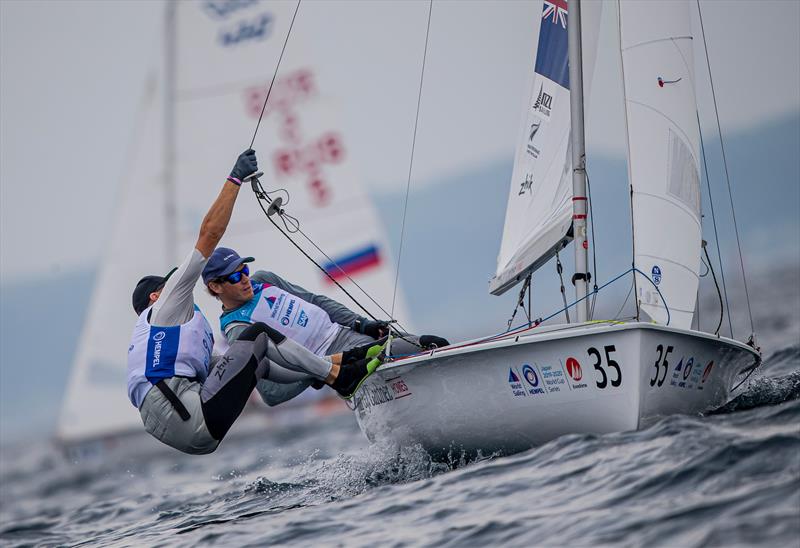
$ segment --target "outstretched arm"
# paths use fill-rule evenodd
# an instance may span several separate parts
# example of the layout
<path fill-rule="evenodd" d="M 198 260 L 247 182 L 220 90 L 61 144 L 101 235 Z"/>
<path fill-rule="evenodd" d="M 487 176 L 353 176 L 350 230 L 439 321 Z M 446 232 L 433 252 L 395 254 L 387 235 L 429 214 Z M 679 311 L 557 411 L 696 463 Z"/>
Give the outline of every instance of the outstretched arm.
<path fill-rule="evenodd" d="M 226 181 L 217 198 L 210 208 L 203 220 L 195 248 L 206 258 L 210 256 L 223 236 L 230 220 L 235 202 L 241 185 L 241 179 L 257 171 L 257 162 L 254 150 L 248 149 L 239 156 L 230 177 Z"/>
<path fill-rule="evenodd" d="M 258 168 L 255 152 L 250 149 L 239 155 L 231 175 L 223 185 L 222 189 L 203 220 L 195 248 L 185 259 L 176 272 L 170 277 L 153 307 L 151 318 L 152 325 L 168 326 L 179 325 L 189 321 L 194 313 L 193 289 L 209 257 L 222 237 L 227 227 L 239 189 L 240 179 L 255 172 Z"/>

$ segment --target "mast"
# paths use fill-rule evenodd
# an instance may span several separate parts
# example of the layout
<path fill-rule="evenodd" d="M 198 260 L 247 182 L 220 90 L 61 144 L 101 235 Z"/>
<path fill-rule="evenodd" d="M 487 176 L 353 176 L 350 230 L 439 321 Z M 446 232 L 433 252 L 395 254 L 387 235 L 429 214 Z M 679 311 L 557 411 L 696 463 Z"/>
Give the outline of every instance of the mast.
<path fill-rule="evenodd" d="M 167 0 L 166 5 L 164 42 L 165 46 L 164 81 L 164 143 L 162 172 L 163 176 L 163 210 L 165 225 L 165 255 L 166 263 L 164 268 L 168 269 L 176 259 L 177 231 L 176 217 L 175 164 L 175 100 L 176 40 L 176 2 Z"/>
<path fill-rule="evenodd" d="M 587 206 L 585 168 L 585 150 L 582 60 L 580 0 L 569 0 L 569 10 L 567 19 L 568 31 L 571 130 L 571 151 L 573 170 L 573 229 L 575 248 L 575 272 L 573 279 L 576 291 L 576 300 L 584 299 L 577 306 L 577 322 L 584 322 L 588 320 L 588 307 L 589 301 L 586 297 L 588 285 L 588 271 Z"/>

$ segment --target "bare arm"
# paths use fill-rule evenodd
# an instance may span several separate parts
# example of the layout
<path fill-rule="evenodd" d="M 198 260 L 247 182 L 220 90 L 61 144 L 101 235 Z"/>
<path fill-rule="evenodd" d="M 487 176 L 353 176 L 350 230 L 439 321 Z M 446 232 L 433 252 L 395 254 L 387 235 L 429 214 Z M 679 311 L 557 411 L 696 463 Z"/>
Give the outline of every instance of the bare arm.
<path fill-rule="evenodd" d="M 230 176 L 224 184 L 217 198 L 210 208 L 203 220 L 195 247 L 206 259 L 210 256 L 223 236 L 230 220 L 235 202 L 240 188 L 241 180 L 257 171 L 257 161 L 254 149 L 249 149 L 239 155 Z"/>
<path fill-rule="evenodd" d="M 208 258 L 212 253 L 223 236 L 230 220 L 235 202 L 239 192 L 240 186 L 230 181 L 226 181 L 217 198 L 210 208 L 203 220 L 200 229 L 199 235 L 195 247 L 204 257 Z"/>

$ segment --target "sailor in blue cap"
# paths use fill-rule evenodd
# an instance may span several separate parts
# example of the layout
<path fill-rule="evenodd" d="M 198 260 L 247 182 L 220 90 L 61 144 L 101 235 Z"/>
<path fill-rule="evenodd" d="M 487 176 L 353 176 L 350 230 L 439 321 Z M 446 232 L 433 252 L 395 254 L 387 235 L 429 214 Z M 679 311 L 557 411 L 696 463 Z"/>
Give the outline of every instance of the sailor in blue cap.
<path fill-rule="evenodd" d="M 251 276 L 248 264 L 255 260 L 250 256 L 242 257 L 233 249 L 219 246 L 212 254 L 203 270 L 203 280 L 209 292 L 221 302 L 220 330 L 230 344 L 238 340 L 251 325 L 261 322 L 319 356 L 342 354 L 344 364 L 362 359 L 370 348 L 383 342 L 388 332 L 388 322 L 369 319 L 359 315 L 329 297 L 312 293 L 300 286 L 287 281 L 275 273 L 259 270 Z M 263 400 L 271 407 L 294 397 L 310 386 L 321 388 L 322 384 L 311 379 L 292 384 L 279 384 L 261 378 L 256 387 Z M 396 338 L 392 344 L 393 353 L 410 354 L 426 348 L 448 346 L 448 341 L 440 337 L 429 335 L 417 336 L 403 333 L 401 338 Z"/>

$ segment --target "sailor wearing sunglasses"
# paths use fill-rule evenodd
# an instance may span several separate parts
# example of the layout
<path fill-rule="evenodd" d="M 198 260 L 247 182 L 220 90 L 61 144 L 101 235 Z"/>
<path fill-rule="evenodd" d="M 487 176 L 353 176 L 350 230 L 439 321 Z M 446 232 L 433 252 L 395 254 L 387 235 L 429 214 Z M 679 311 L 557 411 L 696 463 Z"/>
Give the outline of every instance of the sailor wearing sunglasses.
<path fill-rule="evenodd" d="M 275 383 L 291 383 L 310 378 L 328 384 L 345 396 L 350 396 L 374 367 L 364 360 L 342 365 L 342 355 L 325 358 L 316 355 L 262 323 L 250 325 L 222 356 L 212 354 L 214 339 L 210 325 L 194 302 L 193 289 L 210 256 L 227 228 L 242 180 L 258 170 L 255 152 L 250 148 L 239 156 L 233 170 L 202 222 L 196 244 L 180 266 L 165 276 L 146 276 L 139 281 L 132 295 L 133 308 L 138 316 L 128 353 L 128 396 L 133 405 L 139 409 L 146 431 L 164 443 L 186 453 L 205 454 L 215 450 L 243 409 L 258 379 L 266 378 Z M 247 277 L 244 272 L 228 272 L 226 278 Z"/>
<path fill-rule="evenodd" d="M 235 341 L 254 323 L 261 322 L 319 356 L 343 354 L 343 363 L 363 358 L 366 351 L 388 332 L 388 323 L 364 318 L 336 301 L 325 296 L 312 293 L 297 285 L 289 282 L 274 273 L 260 270 L 251 275 L 247 263 L 254 261 L 254 257 L 242 257 L 233 249 L 221 247 L 214 251 L 203 271 L 203 279 L 209 292 L 221 302 L 220 329 L 229 343 Z M 276 384 L 262 378 L 256 386 L 263 400 L 272 407 L 296 396 L 309 386 L 321 388 L 321 384 L 310 379 L 293 384 Z M 393 351 L 400 354 L 410 354 L 432 345 L 440 347 L 449 344 L 445 339 L 429 335 L 417 336 L 405 334 L 393 342 Z"/>

